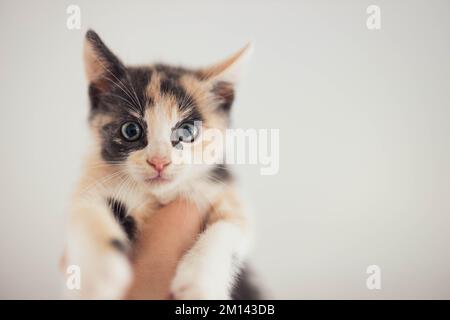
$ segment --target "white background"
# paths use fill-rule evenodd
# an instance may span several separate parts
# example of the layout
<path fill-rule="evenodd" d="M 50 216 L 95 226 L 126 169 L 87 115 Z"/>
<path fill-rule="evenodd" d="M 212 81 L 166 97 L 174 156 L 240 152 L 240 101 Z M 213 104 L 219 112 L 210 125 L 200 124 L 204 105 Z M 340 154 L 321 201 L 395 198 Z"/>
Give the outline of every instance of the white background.
<path fill-rule="evenodd" d="M 87 94 L 82 63 L 82 41 L 88 27 L 94 28 L 108 45 L 127 63 L 147 63 L 158 61 L 199 66 L 220 60 L 252 39 L 256 50 L 238 94 L 233 113 L 234 128 L 280 128 L 280 172 L 273 176 L 261 176 L 257 166 L 238 167 L 239 180 L 256 217 L 257 236 L 252 256 L 253 265 L 273 298 L 450 298 L 450 66 L 450 1 L 83 1 L 4 1 L 0 2 L 0 142 L 1 147 L 0 186 L 0 298 L 59 298 L 61 282 L 57 267 L 64 241 L 64 224 L 68 199 L 80 172 L 82 156 L 88 146 L 87 115 Z M 366 288 L 366 267 L 373 263 L 382 268 L 382 290 L 372 292 Z M 371 31 L 366 28 L 366 9 L 371 3 L 381 6 L 381 31 Z M 66 8 L 71 3 L 81 7 L 82 30 L 68 30 Z"/>

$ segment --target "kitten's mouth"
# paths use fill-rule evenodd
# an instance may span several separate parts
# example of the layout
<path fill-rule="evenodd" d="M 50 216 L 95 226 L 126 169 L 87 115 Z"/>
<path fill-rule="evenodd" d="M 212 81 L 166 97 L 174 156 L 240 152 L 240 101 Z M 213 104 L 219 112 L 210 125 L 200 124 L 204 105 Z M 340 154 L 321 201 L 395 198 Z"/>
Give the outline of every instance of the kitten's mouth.
<path fill-rule="evenodd" d="M 153 177 L 148 177 L 143 180 L 147 183 L 154 184 L 161 184 L 165 183 L 170 182 L 170 179 L 166 177 L 164 177 L 160 175 L 157 175 Z"/>

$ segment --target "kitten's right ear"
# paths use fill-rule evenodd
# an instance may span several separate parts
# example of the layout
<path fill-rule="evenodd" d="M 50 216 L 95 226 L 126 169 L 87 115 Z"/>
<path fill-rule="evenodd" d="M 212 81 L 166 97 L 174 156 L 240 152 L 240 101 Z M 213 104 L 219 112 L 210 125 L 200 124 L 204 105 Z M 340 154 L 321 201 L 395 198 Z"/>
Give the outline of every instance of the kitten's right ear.
<path fill-rule="evenodd" d="M 232 55 L 226 59 L 220 62 L 206 68 L 200 70 L 200 75 L 202 79 L 216 82 L 220 81 L 224 81 L 234 85 L 237 83 L 245 66 L 248 59 L 252 54 L 254 47 L 252 43 L 248 43 L 248 44 Z"/>
<path fill-rule="evenodd" d="M 84 58 L 86 75 L 89 82 L 101 90 L 106 90 L 111 85 L 125 75 L 125 67 L 119 59 L 114 55 L 93 30 L 89 30 L 86 34 L 84 48 Z"/>

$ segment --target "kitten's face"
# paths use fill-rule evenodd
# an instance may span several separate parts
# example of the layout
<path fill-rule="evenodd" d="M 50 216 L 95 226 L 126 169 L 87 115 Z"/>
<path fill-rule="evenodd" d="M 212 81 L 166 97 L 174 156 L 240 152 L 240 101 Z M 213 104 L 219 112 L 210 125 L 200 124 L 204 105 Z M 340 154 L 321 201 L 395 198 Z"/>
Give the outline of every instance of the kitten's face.
<path fill-rule="evenodd" d="M 161 65 L 146 67 L 125 67 L 109 50 L 94 32 L 89 31 L 86 38 L 85 57 L 87 74 L 90 81 L 89 91 L 91 102 L 90 124 L 95 134 L 102 160 L 130 176 L 138 184 L 154 189 L 163 189 L 179 184 L 192 178 L 208 177 L 214 165 L 203 163 L 193 163 L 193 159 L 202 159 L 206 150 L 216 150 L 208 153 L 208 161 L 221 159 L 222 139 L 207 139 L 209 129 L 223 131 L 227 126 L 230 108 L 234 98 L 233 78 L 227 73 L 243 54 L 244 50 L 223 63 L 205 70 L 192 70 Z"/>
<path fill-rule="evenodd" d="M 219 144 L 220 140 L 212 141 L 205 139 L 205 131 L 211 128 L 222 130 L 226 127 L 228 115 L 217 103 L 217 99 L 211 91 L 211 83 L 199 81 L 196 75 L 184 70 L 175 70 L 169 67 L 158 66 L 153 68 L 127 69 L 130 81 L 123 80 L 115 82 L 114 87 L 102 95 L 99 112 L 93 112 L 93 119 L 103 119 L 102 124 L 96 128 L 101 146 L 101 155 L 104 161 L 119 166 L 123 166 L 128 174 L 136 181 L 152 188 L 166 187 L 205 173 L 208 169 L 208 165 L 192 164 L 193 156 L 201 156 L 201 152 L 212 143 Z M 220 151 L 220 145 L 213 146 Z"/>

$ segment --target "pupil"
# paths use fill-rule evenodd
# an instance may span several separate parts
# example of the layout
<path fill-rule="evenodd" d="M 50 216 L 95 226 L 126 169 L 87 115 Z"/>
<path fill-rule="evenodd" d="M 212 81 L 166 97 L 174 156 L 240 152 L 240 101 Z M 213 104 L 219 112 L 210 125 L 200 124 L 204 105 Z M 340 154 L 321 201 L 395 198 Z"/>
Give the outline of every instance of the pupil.
<path fill-rule="evenodd" d="M 141 128 L 138 124 L 131 122 L 130 122 L 123 125 L 121 130 L 122 136 L 126 139 L 130 141 L 134 141 L 138 139 L 140 136 L 141 132 Z"/>
<path fill-rule="evenodd" d="M 127 134 L 130 138 L 134 137 L 137 133 L 137 130 L 135 126 L 133 125 L 129 125 L 127 129 Z"/>
<path fill-rule="evenodd" d="M 183 137 L 186 139 L 188 139 L 192 137 L 192 131 L 190 127 L 189 126 L 185 126 L 183 129 Z"/>
<path fill-rule="evenodd" d="M 182 149 L 182 145 L 180 142 L 190 143 L 194 141 L 196 137 L 197 133 L 197 128 L 194 124 L 188 123 L 183 123 L 185 124 L 181 124 L 178 128 L 173 130 L 171 137 L 172 141 L 172 145 L 178 149 Z"/>

